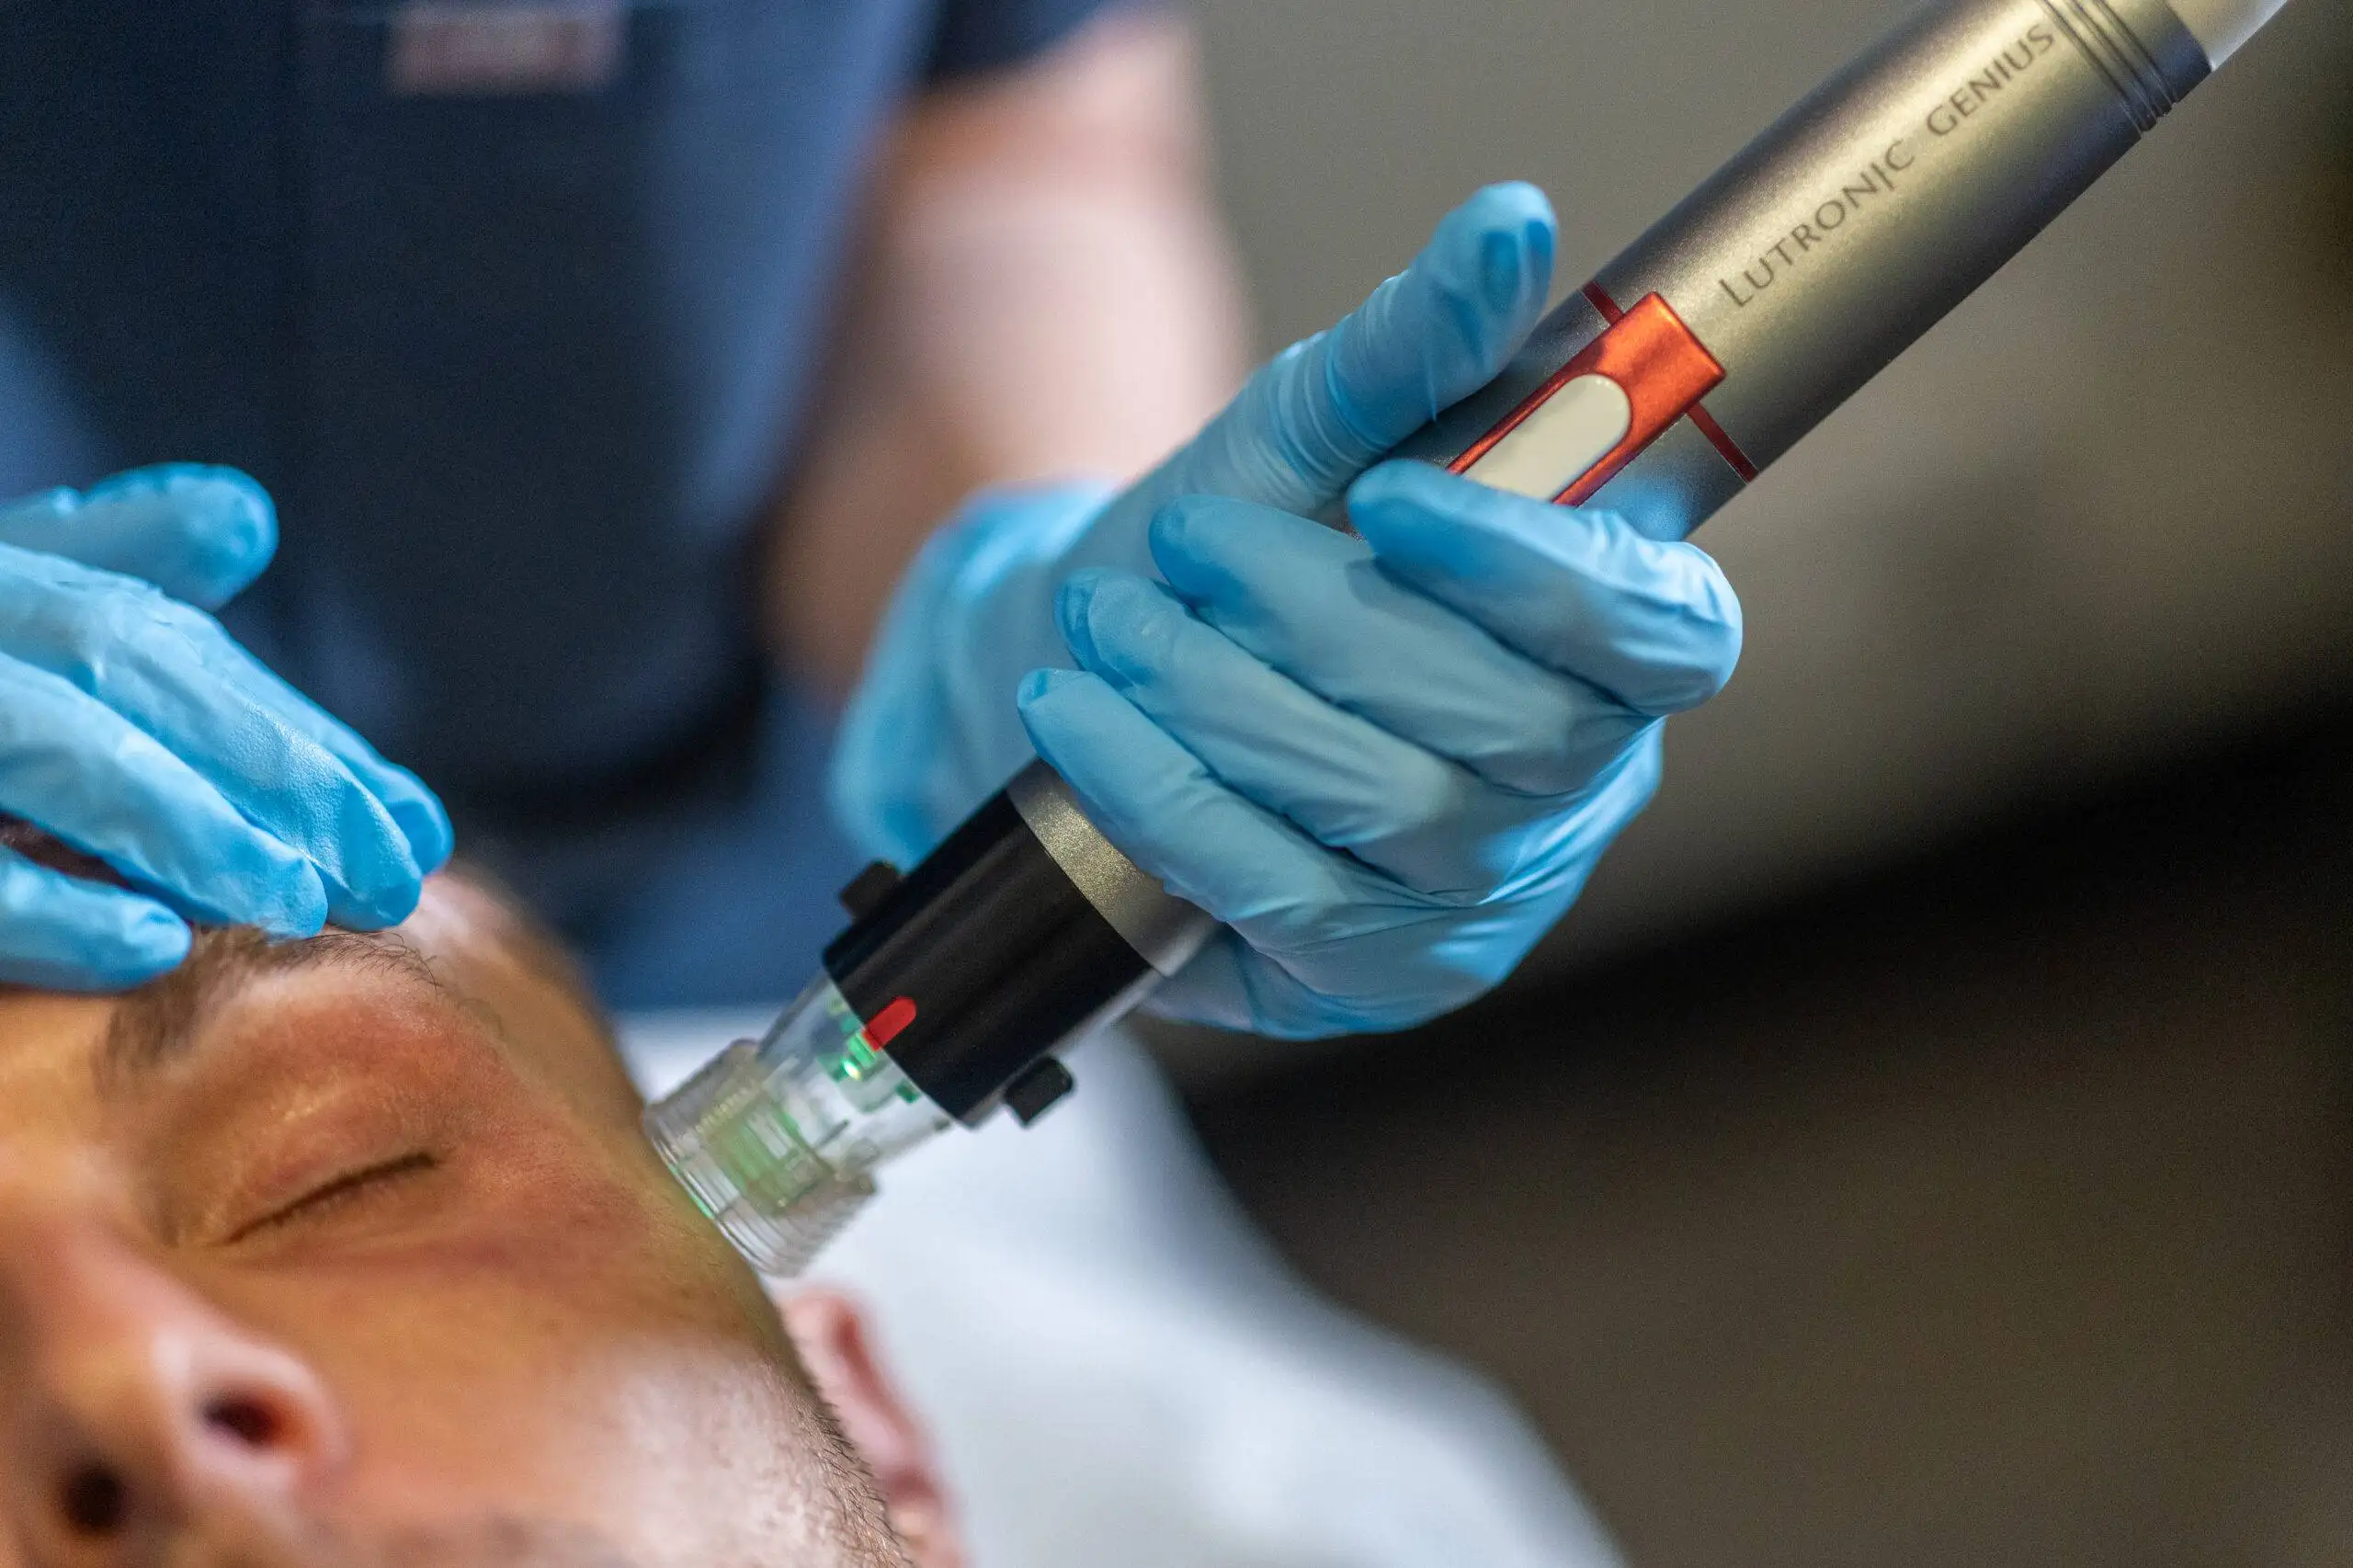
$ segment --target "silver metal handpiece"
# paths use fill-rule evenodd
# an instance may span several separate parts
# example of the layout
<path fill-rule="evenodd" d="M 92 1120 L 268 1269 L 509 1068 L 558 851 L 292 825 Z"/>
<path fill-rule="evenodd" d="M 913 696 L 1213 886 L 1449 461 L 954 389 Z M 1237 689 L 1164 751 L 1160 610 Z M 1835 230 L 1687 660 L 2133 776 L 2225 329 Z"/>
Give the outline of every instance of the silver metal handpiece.
<path fill-rule="evenodd" d="M 1654 537 L 1681 538 L 1698 527 L 2005 263 L 2284 5 L 2271 0 L 1929 0 L 1795 107 L 1544 320 L 1506 371 L 1398 449 L 1500 488 L 1550 501 L 1610 506 Z M 1184 963 L 1212 928 L 1206 915 L 1169 894 L 1097 831 L 1062 779 L 1035 763 L 904 876 L 874 867 L 846 893 L 857 920 L 825 955 L 825 972 L 763 1042 L 742 1042 L 648 1116 L 649 1131 L 676 1172 L 756 1263 L 794 1272 L 872 1190 L 871 1167 L 955 1121 L 976 1122 L 1005 1105 L 1027 1121 L 1071 1086 L 1055 1051 L 1124 1011 Z"/>

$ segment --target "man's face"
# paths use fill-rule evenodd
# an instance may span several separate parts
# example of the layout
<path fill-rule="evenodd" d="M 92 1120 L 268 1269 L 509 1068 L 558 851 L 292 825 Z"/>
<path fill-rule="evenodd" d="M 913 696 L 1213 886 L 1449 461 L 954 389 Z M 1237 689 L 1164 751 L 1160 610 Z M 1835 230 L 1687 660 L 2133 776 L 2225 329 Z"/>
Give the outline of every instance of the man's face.
<path fill-rule="evenodd" d="M 635 1108 L 596 1023 L 493 900 L 445 877 L 401 933 L 267 947 L 232 933 L 209 939 L 178 974 L 125 998 L 0 992 L 0 1568 L 125 1563 L 905 1563 L 873 1486 L 841 1438 L 758 1283 L 679 1195 L 635 1132 Z"/>

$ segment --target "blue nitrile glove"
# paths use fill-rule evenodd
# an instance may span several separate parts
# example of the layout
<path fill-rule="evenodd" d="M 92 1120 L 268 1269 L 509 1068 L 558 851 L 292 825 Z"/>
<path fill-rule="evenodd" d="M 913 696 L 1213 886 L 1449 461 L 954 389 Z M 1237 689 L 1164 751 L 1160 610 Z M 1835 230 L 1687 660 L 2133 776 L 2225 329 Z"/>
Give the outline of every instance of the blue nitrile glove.
<path fill-rule="evenodd" d="M 1703 702 L 1728 679 L 1741 642 L 1740 610 L 1721 570 L 1695 546 L 1650 540 L 1613 514 L 1570 511 L 1494 491 L 1416 462 L 1379 467 L 1352 487 L 1348 509 L 1360 539 L 1255 504 L 1203 495 L 1168 502 L 1154 517 L 1150 542 L 1165 584 L 1112 569 L 1077 573 L 1060 592 L 1062 625 L 1084 672 L 1038 671 L 1022 683 L 1021 712 L 1040 753 L 1074 789 L 1089 818 L 1138 865 L 1229 927 L 1154 1000 L 1168 1015 L 1284 1037 L 1404 1028 L 1465 1003 L 1502 979 L 1573 902 L 1603 849 L 1650 799 L 1658 780 L 1660 717 Z"/>
<path fill-rule="evenodd" d="M 1695 548 L 1646 541 L 1617 519 L 1531 504 L 1409 463 L 1369 475 L 1349 500 L 1360 541 L 1313 525 L 1370 462 L 1501 369 L 1542 311 L 1554 244 L 1550 208 L 1531 187 L 1488 188 L 1449 217 L 1420 257 L 1339 326 L 1278 357 L 1193 443 L 1108 505 L 1072 491 L 985 498 L 926 550 L 900 592 L 847 720 L 834 777 L 836 810 L 873 853 L 911 861 L 1036 751 L 1065 775 L 1102 829 L 1142 867 L 1233 927 L 1154 999 L 1156 1011 L 1266 1033 L 1295 1036 L 1404 1027 L 1461 1004 L 1503 976 L 1572 901 L 1597 857 L 1655 788 L 1658 715 L 1705 699 L 1727 677 L 1740 641 L 1737 606 L 1715 565 Z"/>
<path fill-rule="evenodd" d="M 137 983 L 176 966 L 190 944 L 187 919 L 250 924 L 281 936 L 314 933 L 327 918 L 358 929 L 395 924 L 415 905 L 423 876 L 448 858 L 449 821 L 431 793 L 255 661 L 203 610 L 231 598 L 265 568 L 277 544 L 269 498 L 250 479 L 228 470 L 174 464 L 117 475 L 80 495 L 61 489 L 0 506 L 0 808 L 114 868 L 136 892 L 70 877 L 0 847 L 0 980 L 56 988 L 112 989 Z"/>

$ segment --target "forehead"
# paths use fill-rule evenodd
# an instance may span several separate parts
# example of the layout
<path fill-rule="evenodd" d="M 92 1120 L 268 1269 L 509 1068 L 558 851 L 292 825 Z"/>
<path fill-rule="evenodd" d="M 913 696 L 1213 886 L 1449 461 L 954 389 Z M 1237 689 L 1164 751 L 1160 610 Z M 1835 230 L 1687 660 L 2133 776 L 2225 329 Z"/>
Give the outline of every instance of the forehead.
<path fill-rule="evenodd" d="M 639 1107 L 601 1017 L 557 952 L 531 935 L 500 899 L 460 877 L 431 878 L 416 913 L 394 931 L 372 935 L 331 932 L 312 940 L 270 945 L 249 933 L 206 932 L 190 961 L 162 980 L 122 996 L 78 995 L 0 986 L 0 1145 L 102 1133 L 136 1090 L 224 1022 L 244 1029 L 277 1012 L 332 1016 L 336 1008 L 429 1010 L 472 1028 L 531 1077 L 601 1122 L 633 1128 Z"/>
<path fill-rule="evenodd" d="M 201 943 L 189 961 L 160 982 L 119 996 L 78 995 L 0 987 L 0 1150 L 104 1136 L 151 1085 L 224 1023 L 246 1024 L 290 1006 L 312 1011 L 424 1006 L 458 1009 L 462 1004 L 418 953 L 391 937 L 358 937 L 344 934 L 276 947 L 223 932 Z"/>
<path fill-rule="evenodd" d="M 414 989 L 422 997 L 455 1004 L 461 1000 L 438 968 L 399 935 L 328 932 L 309 939 L 273 943 L 249 931 L 221 931 L 202 936 L 187 960 L 171 972 L 116 1001 L 95 1064 L 102 1090 L 131 1088 L 195 1049 L 224 1013 L 244 1013 L 267 1006 L 271 1000 L 330 1001 L 338 994 L 358 998 L 389 989 Z M 312 983 L 291 996 L 286 985 L 301 979 Z"/>

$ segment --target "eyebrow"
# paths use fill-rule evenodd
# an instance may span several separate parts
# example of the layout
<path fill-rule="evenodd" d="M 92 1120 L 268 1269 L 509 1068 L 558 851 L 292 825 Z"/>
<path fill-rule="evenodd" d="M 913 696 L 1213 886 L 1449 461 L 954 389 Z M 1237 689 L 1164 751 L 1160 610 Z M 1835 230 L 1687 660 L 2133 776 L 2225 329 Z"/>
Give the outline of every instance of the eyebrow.
<path fill-rule="evenodd" d="M 195 950 L 175 971 L 122 997 L 109 1021 L 97 1063 L 102 1091 L 129 1088 L 186 1055 L 200 1038 L 207 1023 L 259 981 L 271 976 L 324 968 L 410 978 L 449 994 L 448 984 L 423 955 L 400 937 L 390 934 L 330 931 L 312 937 L 274 942 L 255 931 L 241 929 L 202 932 Z"/>

